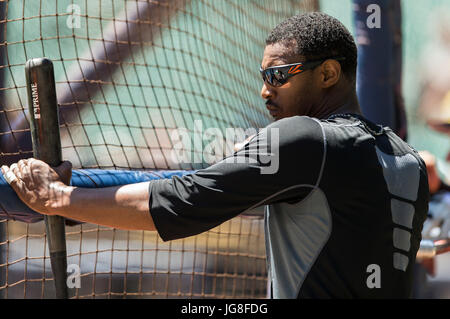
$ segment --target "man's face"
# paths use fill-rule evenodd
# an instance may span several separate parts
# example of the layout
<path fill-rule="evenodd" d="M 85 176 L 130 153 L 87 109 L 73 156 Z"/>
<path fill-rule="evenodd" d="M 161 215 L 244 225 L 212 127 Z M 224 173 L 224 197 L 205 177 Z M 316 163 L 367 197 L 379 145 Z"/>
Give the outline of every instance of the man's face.
<path fill-rule="evenodd" d="M 262 98 L 266 100 L 266 106 L 274 120 L 278 120 L 282 118 L 298 115 L 312 115 L 314 106 L 319 99 L 320 92 L 314 83 L 317 81 L 317 76 L 314 75 L 314 70 L 306 70 L 290 78 L 285 84 L 279 87 L 275 87 L 266 82 L 263 83 L 261 94 Z M 262 69 L 275 66 L 301 62 L 306 62 L 304 58 L 294 53 L 291 45 L 287 46 L 281 43 L 276 43 L 265 46 L 263 59 L 261 65 Z"/>

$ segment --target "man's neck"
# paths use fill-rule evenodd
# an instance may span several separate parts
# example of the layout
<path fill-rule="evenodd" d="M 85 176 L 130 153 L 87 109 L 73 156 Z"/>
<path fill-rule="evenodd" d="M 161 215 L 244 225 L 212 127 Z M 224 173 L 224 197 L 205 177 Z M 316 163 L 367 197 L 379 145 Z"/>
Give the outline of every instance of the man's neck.
<path fill-rule="evenodd" d="M 350 113 L 358 114 L 362 114 L 356 93 L 355 89 L 335 88 L 334 92 L 330 92 L 330 94 L 324 99 L 321 107 L 316 108 L 317 111 L 314 117 L 321 119 L 325 119 L 335 114 Z"/>
<path fill-rule="evenodd" d="M 328 117 L 335 114 L 351 113 L 356 114 L 362 114 L 356 94 L 354 94 L 356 95 L 349 100 L 345 102 L 340 106 L 338 106 L 335 110 L 330 112 L 331 113 L 326 116 Z"/>

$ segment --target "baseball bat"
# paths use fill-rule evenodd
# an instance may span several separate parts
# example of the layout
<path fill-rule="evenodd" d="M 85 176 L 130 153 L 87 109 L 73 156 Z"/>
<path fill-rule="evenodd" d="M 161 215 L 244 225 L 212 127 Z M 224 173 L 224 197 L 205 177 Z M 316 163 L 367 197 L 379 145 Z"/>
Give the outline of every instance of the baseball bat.
<path fill-rule="evenodd" d="M 28 99 L 29 118 L 33 149 L 33 156 L 41 160 L 54 167 L 59 165 L 62 161 L 61 143 L 59 129 L 59 121 L 53 65 L 52 61 L 46 58 L 35 58 L 27 61 L 25 68 Z M 67 278 L 67 261 L 65 231 L 65 222 L 63 217 L 59 216 L 44 216 L 46 230 L 56 294 L 56 298 L 68 298 L 68 291 L 66 282 Z"/>

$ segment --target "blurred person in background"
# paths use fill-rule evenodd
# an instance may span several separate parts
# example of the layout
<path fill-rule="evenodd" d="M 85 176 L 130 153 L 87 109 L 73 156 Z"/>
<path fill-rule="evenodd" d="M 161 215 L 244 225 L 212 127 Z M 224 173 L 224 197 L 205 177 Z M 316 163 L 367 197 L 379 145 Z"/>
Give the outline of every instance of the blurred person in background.
<path fill-rule="evenodd" d="M 425 48 L 421 62 L 422 82 L 418 114 L 418 118 L 422 118 L 430 129 L 450 137 L 450 15 L 443 10 L 438 10 L 434 18 L 433 29 L 431 33 L 432 38 L 429 46 Z M 430 193 L 431 197 L 429 207 L 428 217 L 424 224 L 423 232 L 423 238 L 433 241 L 448 241 L 450 237 L 450 154 L 448 149 L 442 151 L 448 154 L 445 159 L 447 163 L 433 154 L 431 150 L 423 150 L 419 152 L 426 165 Z M 436 273 L 436 258 L 418 259 L 415 269 L 415 280 L 413 296 L 417 298 L 429 298 L 445 296 L 446 292 L 436 292 L 430 289 L 429 276 L 434 277 Z"/>

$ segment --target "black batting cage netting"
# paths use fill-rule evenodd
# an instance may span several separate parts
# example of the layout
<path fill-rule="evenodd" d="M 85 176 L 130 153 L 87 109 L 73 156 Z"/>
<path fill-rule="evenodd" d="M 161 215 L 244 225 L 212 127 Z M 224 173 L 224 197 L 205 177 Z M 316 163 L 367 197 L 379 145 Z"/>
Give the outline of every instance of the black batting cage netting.
<path fill-rule="evenodd" d="M 212 135 L 225 137 L 228 128 L 236 128 L 231 134 L 235 142 L 243 141 L 249 128 L 264 128 L 270 120 L 259 95 L 261 82 L 258 70 L 267 34 L 277 23 L 296 13 L 318 9 L 318 1 L 296 0 L 196 0 L 124 1 L 15 0 L 0 2 L 0 165 L 8 165 L 33 155 L 30 132 L 24 64 L 31 58 L 46 57 L 53 62 L 59 111 L 60 132 L 63 159 L 71 161 L 75 169 L 122 170 L 150 171 L 193 170 L 205 167 L 223 156 L 231 146 L 227 144 L 223 152 L 205 146 Z M 265 298 L 267 286 L 263 224 L 258 211 L 253 216 L 239 216 L 201 235 L 164 243 L 155 232 L 125 231 L 88 224 L 66 225 L 67 262 L 69 279 L 78 277 L 68 291 L 71 298 L 232 298 Z M 54 298 L 54 287 L 44 222 L 40 217 L 19 217 L 0 206 L 0 298 Z"/>

